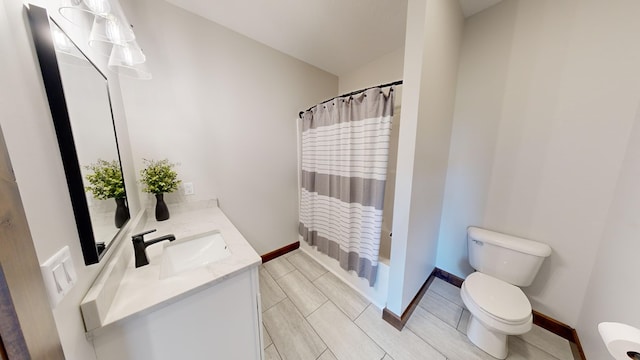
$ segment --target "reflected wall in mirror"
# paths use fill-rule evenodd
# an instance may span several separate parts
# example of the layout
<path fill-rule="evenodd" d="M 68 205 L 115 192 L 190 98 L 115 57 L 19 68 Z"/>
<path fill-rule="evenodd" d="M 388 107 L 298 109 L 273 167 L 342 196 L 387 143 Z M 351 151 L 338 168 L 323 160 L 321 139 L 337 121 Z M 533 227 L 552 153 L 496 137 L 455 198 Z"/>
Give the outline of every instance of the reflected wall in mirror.
<path fill-rule="evenodd" d="M 112 113 L 107 80 L 103 73 L 94 65 L 55 22 L 49 18 L 45 9 L 32 5 L 29 9 L 29 19 L 46 91 L 58 140 L 85 262 L 88 265 L 99 261 L 130 216 L 126 200 L 126 194 Z"/>

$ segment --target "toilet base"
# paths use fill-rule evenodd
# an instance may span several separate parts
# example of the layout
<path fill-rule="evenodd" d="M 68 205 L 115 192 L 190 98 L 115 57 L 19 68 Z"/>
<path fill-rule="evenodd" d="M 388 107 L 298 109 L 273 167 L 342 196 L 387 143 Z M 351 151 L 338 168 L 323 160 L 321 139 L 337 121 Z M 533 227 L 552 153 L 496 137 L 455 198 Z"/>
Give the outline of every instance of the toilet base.
<path fill-rule="evenodd" d="M 477 320 L 475 316 L 471 315 L 467 330 L 467 336 L 472 343 L 490 355 L 498 359 L 505 359 L 508 353 L 507 342 L 507 335 L 494 332 L 490 330 Z"/>

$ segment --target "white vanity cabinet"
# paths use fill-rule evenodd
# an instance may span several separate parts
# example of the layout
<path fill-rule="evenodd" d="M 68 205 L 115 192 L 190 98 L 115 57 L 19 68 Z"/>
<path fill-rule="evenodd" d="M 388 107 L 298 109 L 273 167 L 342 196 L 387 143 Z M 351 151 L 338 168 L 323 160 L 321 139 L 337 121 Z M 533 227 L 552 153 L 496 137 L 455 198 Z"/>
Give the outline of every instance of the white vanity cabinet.
<path fill-rule="evenodd" d="M 92 336 L 98 360 L 187 360 L 212 359 L 229 360 L 236 359 L 243 360 L 262 359 L 261 314 L 259 305 L 258 272 L 257 264 L 211 285 L 205 285 L 164 304 L 159 308 L 150 309 L 100 329 Z"/>
<path fill-rule="evenodd" d="M 131 222 L 137 224 L 133 233 L 156 228 L 158 237 L 173 233 L 176 241 L 159 243 L 149 246 L 145 252 L 150 264 L 135 268 L 133 247 L 130 242 L 120 243 L 81 303 L 81 309 L 88 338 L 93 341 L 98 360 L 234 360 L 262 360 L 262 331 L 259 292 L 259 267 L 262 259 L 237 229 L 217 206 L 207 203 L 201 208 L 190 208 L 183 211 L 174 211 L 168 221 L 142 220 L 144 213 Z M 179 267 L 164 267 L 171 264 Z"/>

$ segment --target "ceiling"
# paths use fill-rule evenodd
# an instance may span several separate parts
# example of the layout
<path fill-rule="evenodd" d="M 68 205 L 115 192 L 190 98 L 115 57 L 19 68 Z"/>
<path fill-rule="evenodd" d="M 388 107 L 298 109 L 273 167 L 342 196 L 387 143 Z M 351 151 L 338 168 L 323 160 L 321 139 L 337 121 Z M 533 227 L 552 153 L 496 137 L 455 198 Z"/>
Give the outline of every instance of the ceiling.
<path fill-rule="evenodd" d="M 404 46 L 407 0 L 218 0 L 165 0 L 177 6 L 215 22 L 280 51 L 338 76 L 350 72 L 358 67 Z M 493 5 L 502 0 L 460 0 L 465 16 L 469 16 Z"/>

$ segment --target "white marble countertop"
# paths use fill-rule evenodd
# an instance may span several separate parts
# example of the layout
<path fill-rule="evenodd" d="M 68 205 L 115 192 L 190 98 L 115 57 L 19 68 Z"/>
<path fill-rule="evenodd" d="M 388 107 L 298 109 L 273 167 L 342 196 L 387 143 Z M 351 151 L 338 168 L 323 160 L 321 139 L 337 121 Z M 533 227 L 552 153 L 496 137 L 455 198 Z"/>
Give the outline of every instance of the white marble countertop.
<path fill-rule="evenodd" d="M 166 242 L 158 243 L 147 247 L 148 265 L 138 268 L 134 267 L 134 257 L 131 256 L 111 304 L 103 319 L 101 328 L 133 316 L 138 316 L 178 301 L 199 291 L 222 281 L 253 266 L 258 266 L 261 262 L 261 258 L 225 215 L 218 207 L 209 207 L 203 209 L 183 210 L 172 213 L 169 220 L 158 222 L 151 216 L 143 227 L 145 230 L 156 229 L 158 231 L 144 236 L 146 240 L 172 233 L 179 239 L 213 230 L 219 230 L 231 253 L 230 257 L 200 268 L 184 272 L 162 280 L 159 278 L 162 252 Z M 129 240 L 124 250 L 133 253 L 133 247 Z"/>

